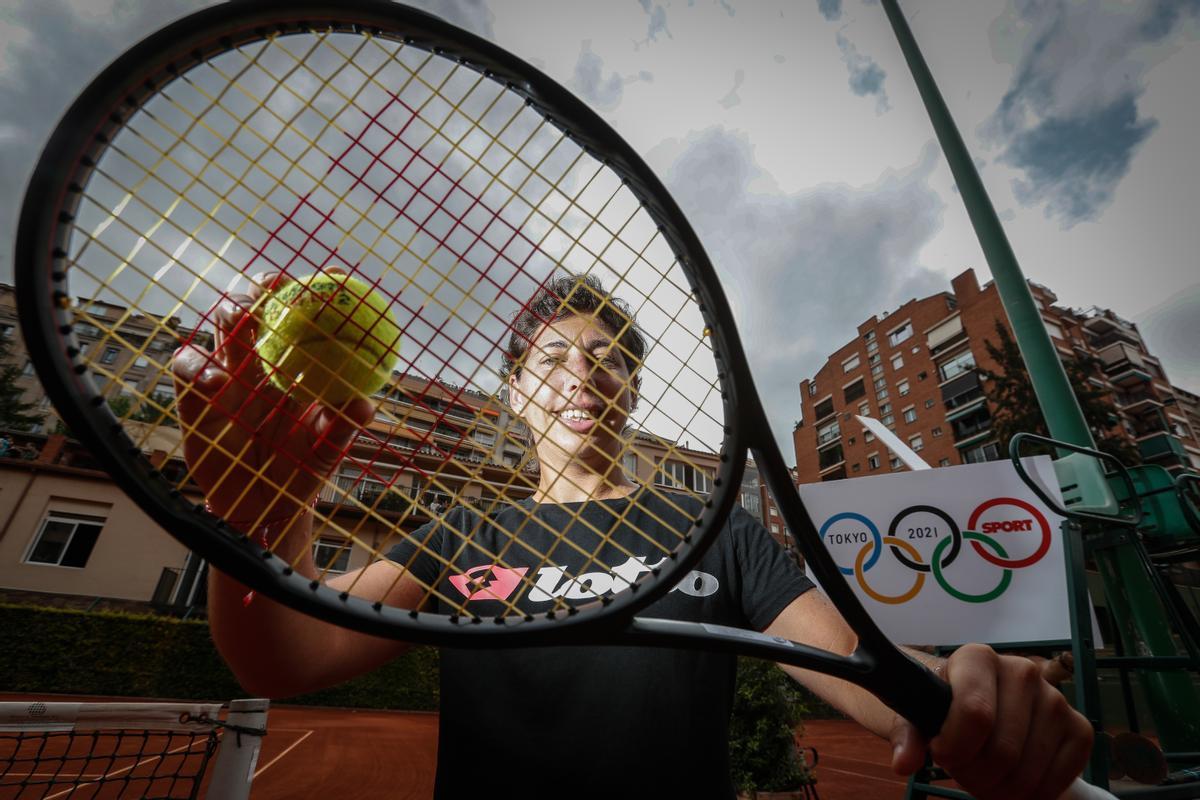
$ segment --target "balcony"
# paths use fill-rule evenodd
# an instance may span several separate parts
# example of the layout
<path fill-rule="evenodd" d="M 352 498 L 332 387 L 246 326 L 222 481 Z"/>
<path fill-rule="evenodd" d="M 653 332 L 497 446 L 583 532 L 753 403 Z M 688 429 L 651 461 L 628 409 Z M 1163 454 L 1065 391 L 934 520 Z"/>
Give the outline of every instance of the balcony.
<path fill-rule="evenodd" d="M 1111 383 L 1117 386 L 1127 387 L 1152 381 L 1153 375 L 1142 354 L 1137 348 L 1119 341 L 1098 351 L 1097 355 Z"/>
<path fill-rule="evenodd" d="M 821 449 L 828 445 L 837 441 L 840 439 L 840 427 L 835 423 L 832 428 L 819 433 L 817 439 L 817 448 Z"/>
<path fill-rule="evenodd" d="M 1117 393 L 1113 395 L 1116 405 L 1125 412 L 1133 414 L 1142 414 L 1163 407 L 1164 402 L 1155 392 L 1144 389 L 1139 391 Z"/>
<path fill-rule="evenodd" d="M 1178 438 L 1166 431 L 1152 433 L 1138 440 L 1138 450 L 1143 459 L 1147 461 L 1169 458 L 1186 459 L 1187 455 L 1183 445 Z"/>
<path fill-rule="evenodd" d="M 821 451 L 818 456 L 818 466 L 819 472 L 823 473 L 840 465 L 844 464 L 844 451 L 840 444 L 834 447 Z"/>
<path fill-rule="evenodd" d="M 1100 335 L 1091 336 L 1089 343 L 1093 349 L 1099 350 L 1117 343 L 1127 343 L 1140 348 L 1143 344 L 1141 339 L 1136 332 L 1122 328 Z"/>
<path fill-rule="evenodd" d="M 977 373 L 972 371 L 961 374 L 945 383 L 941 387 L 942 398 L 948 411 L 959 409 L 983 399 L 983 391 L 981 382 Z"/>

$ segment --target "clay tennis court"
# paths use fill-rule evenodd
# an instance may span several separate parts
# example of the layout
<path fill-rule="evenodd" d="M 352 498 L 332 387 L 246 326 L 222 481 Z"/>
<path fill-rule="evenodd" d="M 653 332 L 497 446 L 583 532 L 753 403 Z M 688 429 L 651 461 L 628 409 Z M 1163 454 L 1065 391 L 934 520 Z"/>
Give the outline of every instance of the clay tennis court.
<path fill-rule="evenodd" d="M 432 797 L 436 755 L 437 714 L 432 713 L 316 708 L 282 704 L 272 706 L 268 715 L 268 731 L 256 769 L 251 796 L 252 800 L 325 800 L 333 796 L 345 800 L 376 800 L 382 796 L 394 800 L 418 800 Z M 860 798 L 903 799 L 906 782 L 890 772 L 890 746 L 847 720 L 815 720 L 805 723 L 800 741 L 804 747 L 816 747 L 820 757 L 816 770 L 818 792 L 822 800 L 856 800 Z M 15 700 L 76 701 L 85 700 L 129 702 L 129 698 L 109 698 L 0 694 L 0 701 Z"/>

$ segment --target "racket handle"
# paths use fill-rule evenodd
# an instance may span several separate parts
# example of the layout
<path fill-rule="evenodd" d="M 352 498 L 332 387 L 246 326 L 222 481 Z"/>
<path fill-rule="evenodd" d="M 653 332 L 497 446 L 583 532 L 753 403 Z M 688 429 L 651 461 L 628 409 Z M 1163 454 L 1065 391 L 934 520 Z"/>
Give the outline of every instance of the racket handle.
<path fill-rule="evenodd" d="M 1118 800 L 1114 795 L 1098 787 L 1088 784 L 1081 778 L 1076 778 L 1072 784 L 1060 798 L 1060 800 Z"/>

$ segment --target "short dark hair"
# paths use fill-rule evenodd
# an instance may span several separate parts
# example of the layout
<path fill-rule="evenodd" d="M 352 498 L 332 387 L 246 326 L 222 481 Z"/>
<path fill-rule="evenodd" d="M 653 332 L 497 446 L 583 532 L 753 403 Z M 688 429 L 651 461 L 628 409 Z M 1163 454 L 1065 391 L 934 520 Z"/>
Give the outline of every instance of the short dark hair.
<path fill-rule="evenodd" d="M 557 275 L 546 282 L 514 319 L 511 325 L 512 332 L 506 349 L 502 355 L 501 376 L 505 379 L 512 375 L 520 375 L 522 361 L 539 329 L 545 325 L 570 316 L 589 316 L 598 322 L 617 338 L 619 349 L 630 375 L 634 376 L 641 365 L 646 351 L 646 341 L 636 323 L 632 309 L 626 302 L 610 295 L 596 276 L 588 275 Z"/>

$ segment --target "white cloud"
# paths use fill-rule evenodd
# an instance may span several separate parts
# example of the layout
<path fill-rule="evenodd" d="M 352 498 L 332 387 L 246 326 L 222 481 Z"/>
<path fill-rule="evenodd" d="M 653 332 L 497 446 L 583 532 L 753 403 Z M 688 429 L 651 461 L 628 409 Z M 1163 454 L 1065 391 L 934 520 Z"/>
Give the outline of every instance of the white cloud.
<path fill-rule="evenodd" d="M 799 417 L 798 380 L 814 374 L 832 352 L 854 336 L 857 324 L 878 312 L 944 288 L 942 277 L 918 264 L 917 254 L 941 225 L 943 203 L 927 182 L 938 155 L 928 148 L 918 163 L 903 170 L 890 172 L 869 186 L 826 185 L 801 193 L 762 192 L 754 187 L 769 186 L 746 135 L 714 127 L 688 136 L 666 176 L 667 184 L 706 247 L 721 276 L 778 440 L 790 461 L 792 422 Z"/>

